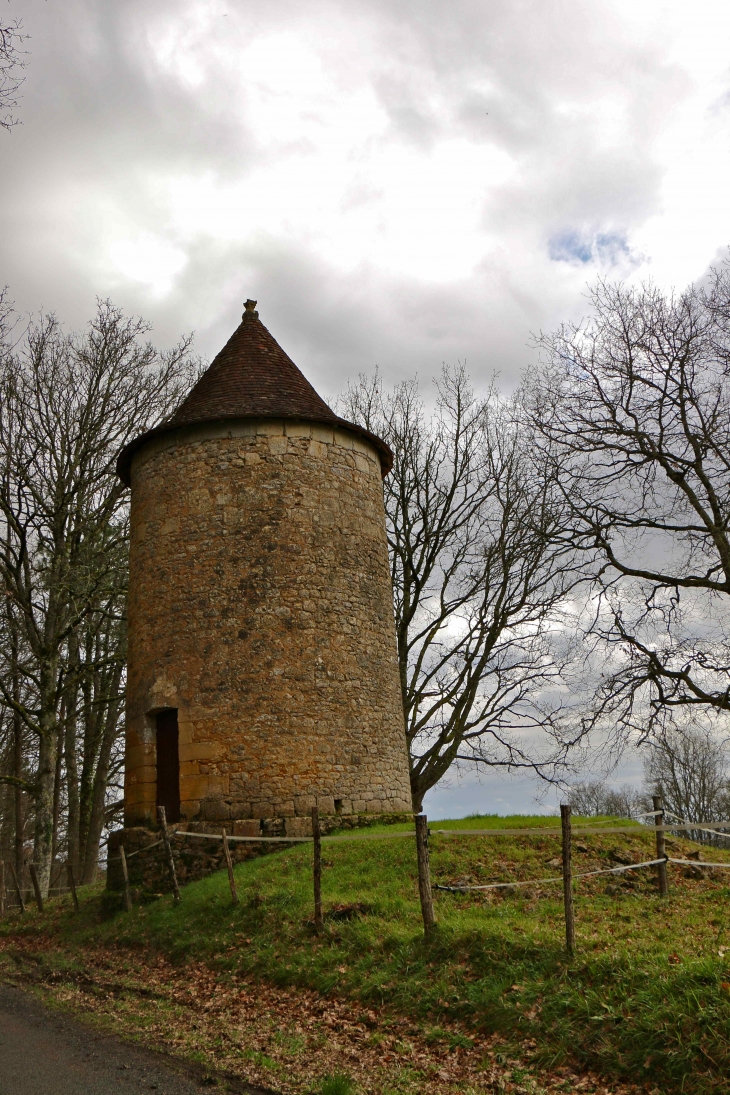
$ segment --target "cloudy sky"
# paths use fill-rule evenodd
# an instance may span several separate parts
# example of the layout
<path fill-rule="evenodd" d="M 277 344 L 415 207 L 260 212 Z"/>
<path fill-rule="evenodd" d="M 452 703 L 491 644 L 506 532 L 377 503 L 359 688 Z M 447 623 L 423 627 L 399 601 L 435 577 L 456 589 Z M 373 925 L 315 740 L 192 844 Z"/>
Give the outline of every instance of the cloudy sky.
<path fill-rule="evenodd" d="M 530 358 L 529 333 L 582 315 L 584 285 L 599 275 L 682 286 L 702 275 L 730 243 L 730 8 L 720 0 L 417 0 L 10 0 L 3 13 L 21 18 L 30 37 L 19 127 L 0 135 L 2 246 L 1 278 L 19 310 L 54 309 L 68 324 L 83 324 L 101 295 L 149 318 L 162 345 L 193 328 L 200 353 L 212 357 L 238 322 L 243 298 L 257 297 L 262 320 L 325 396 L 333 396 L 357 373 L 379 365 L 386 378 L 436 374 L 442 361 L 466 360 L 477 383 L 497 370 L 509 384 Z"/>

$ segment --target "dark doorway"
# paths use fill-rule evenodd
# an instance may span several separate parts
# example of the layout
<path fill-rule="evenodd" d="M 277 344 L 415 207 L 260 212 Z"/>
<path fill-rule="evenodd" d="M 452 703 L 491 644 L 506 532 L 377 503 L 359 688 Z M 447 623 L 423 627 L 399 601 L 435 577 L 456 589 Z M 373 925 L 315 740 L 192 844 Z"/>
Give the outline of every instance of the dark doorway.
<path fill-rule="evenodd" d="M 171 823 L 180 821 L 179 755 L 178 714 L 177 709 L 169 709 L 158 713 L 156 717 L 157 780 L 156 791 L 156 804 L 165 808 L 166 820 Z"/>

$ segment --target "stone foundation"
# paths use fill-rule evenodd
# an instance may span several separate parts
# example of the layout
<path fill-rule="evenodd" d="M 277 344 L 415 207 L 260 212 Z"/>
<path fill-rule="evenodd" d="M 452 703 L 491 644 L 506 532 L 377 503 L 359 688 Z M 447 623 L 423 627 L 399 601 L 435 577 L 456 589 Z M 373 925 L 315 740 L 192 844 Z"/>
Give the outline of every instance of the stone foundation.
<path fill-rule="evenodd" d="M 123 879 L 118 848 L 123 844 L 127 858 L 130 884 L 138 901 L 144 895 L 151 896 L 169 892 L 172 888 L 164 845 L 158 844 L 148 852 L 139 851 L 160 840 L 161 830 L 141 827 L 129 827 L 112 832 L 108 846 L 107 890 L 122 891 Z M 213 826 L 202 822 L 185 822 L 170 828 L 179 832 L 221 834 L 223 828 L 231 836 L 282 837 L 311 837 L 311 818 L 286 817 L 257 820 L 241 820 Z M 226 866 L 222 842 L 172 837 L 171 841 L 178 881 L 181 886 L 200 879 Z M 395 824 L 413 821 L 411 813 L 380 815 L 335 815 L 320 817 L 322 836 L 339 831 L 370 827 L 381 824 Z M 294 845 L 278 842 L 231 843 L 229 847 L 234 863 L 289 848 Z"/>

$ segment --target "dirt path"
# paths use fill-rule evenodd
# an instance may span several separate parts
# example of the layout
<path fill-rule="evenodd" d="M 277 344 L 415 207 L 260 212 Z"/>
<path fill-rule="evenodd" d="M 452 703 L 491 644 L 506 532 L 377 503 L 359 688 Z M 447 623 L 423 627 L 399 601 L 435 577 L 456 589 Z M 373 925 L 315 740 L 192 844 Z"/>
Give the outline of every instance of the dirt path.
<path fill-rule="evenodd" d="M 73 1019 L 45 1007 L 32 996 L 13 985 L 0 984 L 0 1095 L 134 1095 L 154 1091 L 161 1095 L 195 1095 L 215 1089 L 255 1095 L 267 1095 L 263 1090 L 236 1083 L 230 1086 L 217 1077 L 206 1075 L 203 1069 L 196 1071 L 165 1055 L 129 1045 L 111 1036 L 97 1032 Z"/>

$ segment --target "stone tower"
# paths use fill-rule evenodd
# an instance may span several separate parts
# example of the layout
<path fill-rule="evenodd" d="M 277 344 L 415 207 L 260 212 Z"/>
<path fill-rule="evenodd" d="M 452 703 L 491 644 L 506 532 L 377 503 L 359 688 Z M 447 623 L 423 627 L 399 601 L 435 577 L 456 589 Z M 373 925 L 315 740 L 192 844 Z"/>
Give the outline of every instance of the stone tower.
<path fill-rule="evenodd" d="M 171 419 L 133 441 L 120 454 L 117 471 L 131 489 L 131 529 L 125 805 L 125 827 L 154 824 L 157 805 L 165 805 L 170 821 L 243 825 L 245 819 L 293 819 L 308 815 L 315 804 L 323 814 L 384 814 L 411 810 L 408 764 L 398 675 L 381 480 L 391 467 L 392 453 L 381 440 L 333 413 L 262 324 L 250 300 L 239 327 Z"/>

